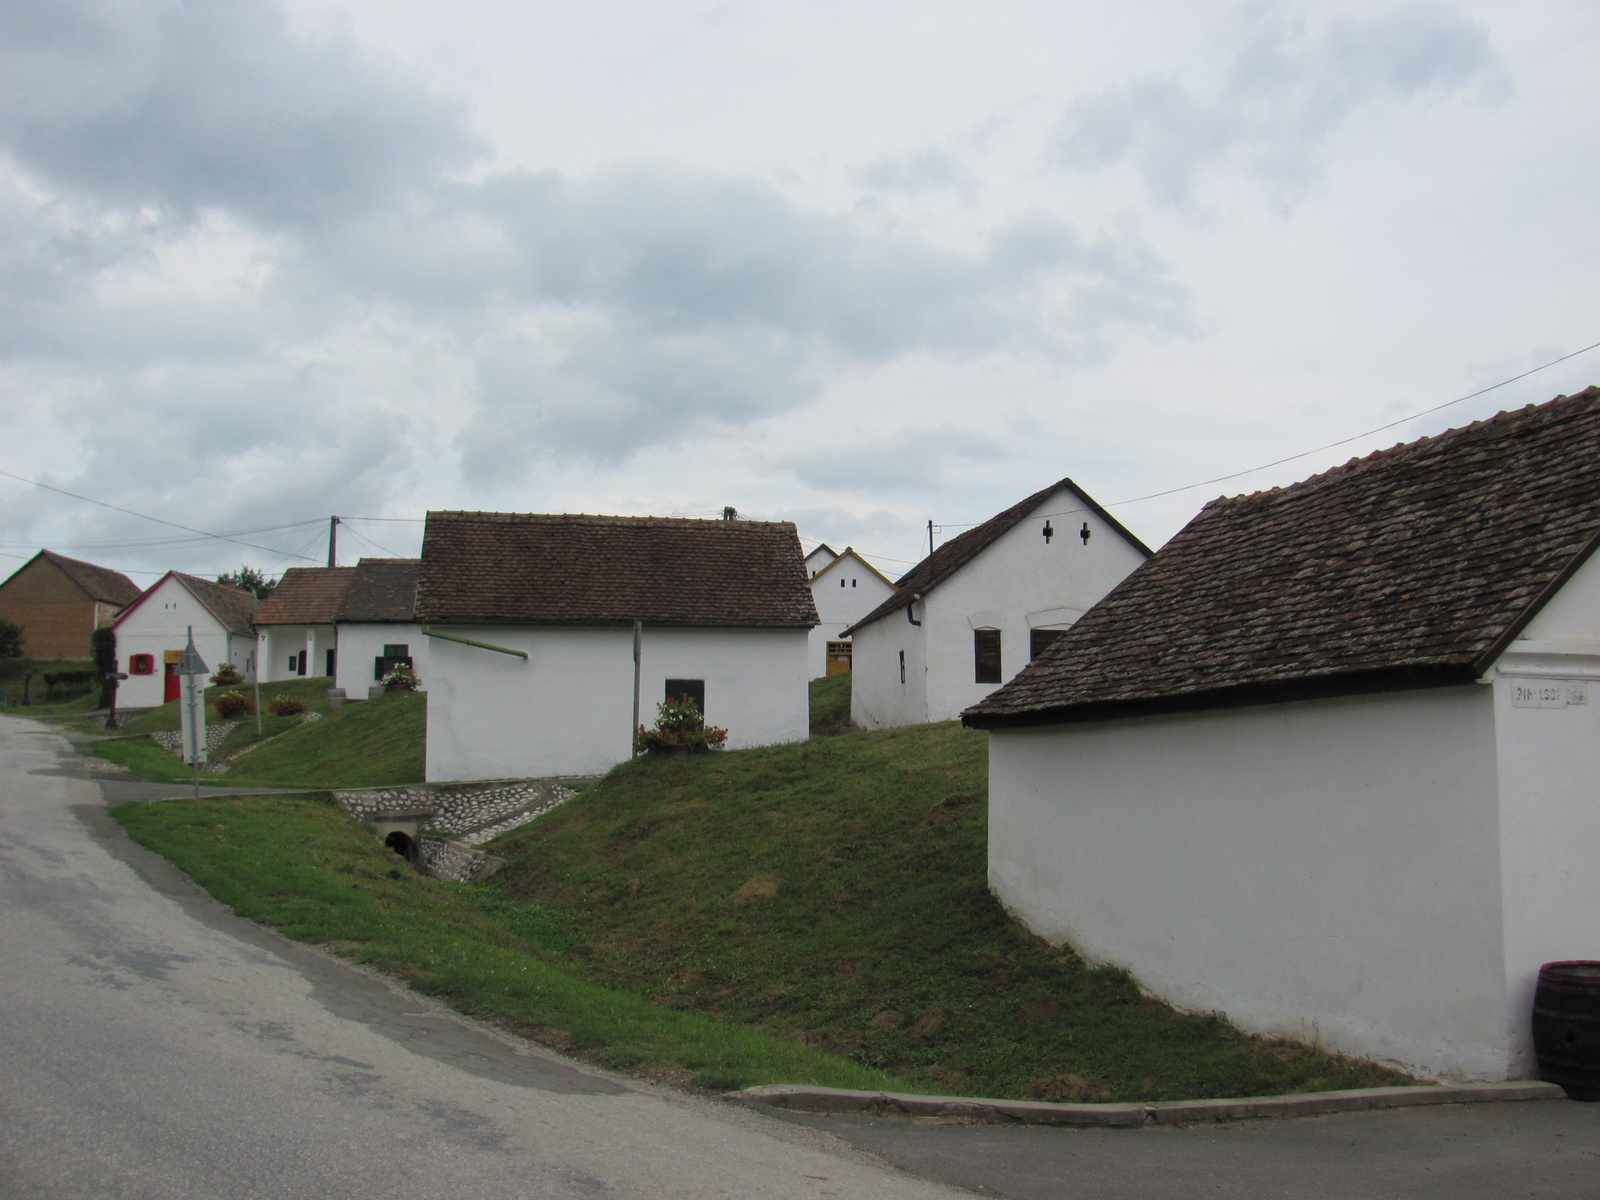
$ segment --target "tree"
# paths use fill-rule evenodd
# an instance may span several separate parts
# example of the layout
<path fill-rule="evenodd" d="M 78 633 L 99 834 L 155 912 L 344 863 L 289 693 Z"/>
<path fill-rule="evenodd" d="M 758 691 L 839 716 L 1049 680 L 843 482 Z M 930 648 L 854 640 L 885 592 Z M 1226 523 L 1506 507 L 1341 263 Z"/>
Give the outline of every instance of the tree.
<path fill-rule="evenodd" d="M 252 593 L 259 600 L 264 600 L 270 596 L 277 585 L 277 580 L 268 578 L 265 574 L 247 565 L 243 565 L 236 571 L 222 574 L 215 578 L 217 583 L 232 586 Z"/>
<path fill-rule="evenodd" d="M 110 626 L 96 628 L 91 635 L 91 651 L 101 686 L 99 707 L 110 708 L 114 705 L 116 683 L 114 676 L 117 670 L 118 662 L 115 632 Z"/>
<path fill-rule="evenodd" d="M 0 658 L 20 658 L 23 653 L 23 627 L 4 618 L 0 618 Z"/>

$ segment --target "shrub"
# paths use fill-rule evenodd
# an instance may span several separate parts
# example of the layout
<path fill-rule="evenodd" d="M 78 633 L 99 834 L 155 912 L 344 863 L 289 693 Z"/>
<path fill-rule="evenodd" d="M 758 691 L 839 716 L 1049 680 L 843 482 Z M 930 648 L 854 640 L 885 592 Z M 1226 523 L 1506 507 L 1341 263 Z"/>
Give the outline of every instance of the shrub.
<path fill-rule="evenodd" d="M 397 664 L 382 676 L 381 683 L 386 690 L 397 691 L 414 691 L 420 686 L 421 680 L 412 668 L 404 664 Z"/>
<path fill-rule="evenodd" d="M 655 730 L 639 727 L 638 738 L 640 748 L 648 753 L 666 754 L 681 753 L 699 753 L 722 749 L 728 736 L 727 729 L 706 725 L 698 707 L 689 699 L 671 699 L 658 705 L 658 716 Z"/>
<path fill-rule="evenodd" d="M 213 706 L 220 719 L 234 719 L 255 713 L 255 704 L 247 694 L 237 691 L 230 691 L 221 694 L 214 699 Z"/>
<path fill-rule="evenodd" d="M 303 700 L 284 694 L 280 694 L 272 699 L 268 705 L 269 711 L 278 716 L 288 716 L 303 713 L 307 710 L 307 705 Z"/>
<path fill-rule="evenodd" d="M 23 627 L 5 618 L 0 618 L 0 658 L 21 658 L 23 653 L 24 632 Z"/>
<path fill-rule="evenodd" d="M 219 686 L 234 686 L 244 682 L 243 676 L 234 664 L 225 661 L 210 678 L 211 684 Z"/>

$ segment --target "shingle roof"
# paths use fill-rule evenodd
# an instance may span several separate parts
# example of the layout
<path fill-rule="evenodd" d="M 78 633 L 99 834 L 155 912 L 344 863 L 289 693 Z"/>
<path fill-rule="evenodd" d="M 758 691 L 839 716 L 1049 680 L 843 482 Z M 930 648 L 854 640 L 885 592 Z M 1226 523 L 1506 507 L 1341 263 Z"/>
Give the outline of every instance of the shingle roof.
<path fill-rule="evenodd" d="M 336 620 L 340 622 L 384 623 L 410 623 L 415 621 L 415 602 L 421 560 L 413 558 L 362 558 L 338 608 Z"/>
<path fill-rule="evenodd" d="M 247 635 L 252 633 L 252 622 L 261 603 L 252 592 L 174 571 L 173 576 L 231 632 Z"/>
<path fill-rule="evenodd" d="M 927 595 L 955 574 L 1057 493 L 1065 489 L 1147 558 L 1151 550 L 1069 478 L 1063 478 L 940 546 L 896 582 L 897 591 L 840 636 L 846 636 L 909 605 L 915 597 Z"/>
<path fill-rule="evenodd" d="M 49 561 L 63 572 L 91 599 L 123 607 L 134 602 L 143 591 L 125 575 L 114 570 L 67 557 L 48 550 L 41 550 L 34 558 Z"/>
<path fill-rule="evenodd" d="M 1212 501 L 1159 553 L 1120 584 L 1018 677 L 964 714 L 965 723 L 980 727 L 1049 723 L 1464 682 L 1477 679 L 1600 542 L 1600 389 L 1591 389 L 1359 459 L 1286 488 Z"/>
<path fill-rule="evenodd" d="M 613 624 L 641 620 L 654 625 L 774 627 L 808 627 L 818 622 L 795 528 L 788 522 L 771 522 L 434 511 L 427 514 L 417 606 L 418 619 L 446 623 L 523 624 Z"/>
<path fill-rule="evenodd" d="M 301 625 L 332 624 L 344 594 L 356 572 L 354 567 L 298 567 L 288 569 L 254 618 L 256 627 L 268 625 Z"/>

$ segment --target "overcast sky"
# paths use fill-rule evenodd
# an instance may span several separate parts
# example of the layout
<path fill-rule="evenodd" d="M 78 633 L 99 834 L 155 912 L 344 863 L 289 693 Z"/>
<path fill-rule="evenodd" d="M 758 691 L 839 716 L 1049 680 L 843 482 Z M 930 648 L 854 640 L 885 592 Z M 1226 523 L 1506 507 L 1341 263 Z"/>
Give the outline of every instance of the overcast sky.
<path fill-rule="evenodd" d="M 1600 350 L 1426 418 L 1233 480 L 1131 504 L 1116 503 L 1254 467 L 1393 422 L 1599 341 L 1600 8 L 1593 4 L 1283 4 L 979 2 L 494 2 L 490 0 L 6 0 L 0 14 L 0 471 L 202 530 L 266 532 L 173 544 L 174 529 L 0 477 L 0 575 L 41 546 L 135 572 L 286 566 L 321 559 L 328 513 L 373 519 L 348 524 L 340 555 L 415 553 L 427 507 L 708 516 L 728 503 L 755 517 L 795 519 L 804 538 L 854 544 L 895 576 L 924 552 L 929 518 L 945 537 L 1067 474 L 1157 546 L 1212 496 L 1286 483 L 1367 451 L 1600 382 Z"/>

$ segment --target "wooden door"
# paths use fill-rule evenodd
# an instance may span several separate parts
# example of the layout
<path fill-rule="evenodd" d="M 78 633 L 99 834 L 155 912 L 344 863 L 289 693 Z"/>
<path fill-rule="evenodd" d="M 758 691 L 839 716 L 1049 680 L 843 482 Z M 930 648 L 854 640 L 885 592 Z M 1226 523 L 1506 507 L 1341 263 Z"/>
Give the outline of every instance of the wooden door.
<path fill-rule="evenodd" d="M 167 661 L 164 665 L 164 678 L 163 701 L 168 702 L 180 699 L 180 678 L 177 673 L 177 663 Z"/>
<path fill-rule="evenodd" d="M 833 676 L 851 672 L 853 663 L 853 644 L 849 641 L 828 641 L 826 651 L 826 676 Z"/>

